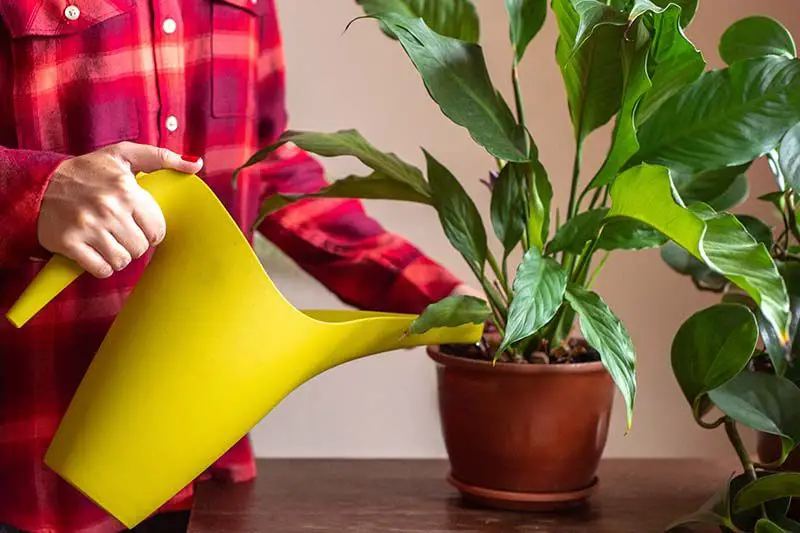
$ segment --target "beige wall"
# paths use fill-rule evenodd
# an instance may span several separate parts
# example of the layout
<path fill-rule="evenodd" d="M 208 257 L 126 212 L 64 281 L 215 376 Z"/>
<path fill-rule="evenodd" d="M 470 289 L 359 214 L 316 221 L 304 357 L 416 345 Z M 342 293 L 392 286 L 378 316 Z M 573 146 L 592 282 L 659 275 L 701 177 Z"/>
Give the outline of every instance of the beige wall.
<path fill-rule="evenodd" d="M 352 0 L 278 0 L 288 64 L 288 100 L 292 128 L 327 130 L 356 128 L 379 147 L 422 165 L 422 145 L 453 170 L 486 213 L 488 197 L 479 182 L 493 163 L 470 139 L 467 133 L 445 119 L 427 95 L 415 71 L 399 47 L 381 35 L 373 21 L 359 21 L 343 36 L 345 24 L 360 13 Z M 285 456 L 442 456 L 444 452 L 438 427 L 433 366 L 421 350 L 378 356 L 331 371 L 299 389 L 273 412 L 253 433 L 259 454 Z M 616 408 L 607 449 L 607 456 L 699 456 L 729 453 L 722 433 L 699 430 L 695 427 L 669 367 L 669 345 L 680 323 L 694 311 L 715 301 L 714 297 L 697 293 L 688 281 L 671 273 L 655 252 L 613 254 L 597 288 L 627 324 L 638 350 L 640 390 L 632 433 L 624 435 L 623 409 Z M 572 136 L 561 78 L 553 58 L 556 29 L 551 14 L 544 30 L 530 48 L 522 69 L 527 116 L 554 185 L 557 201 L 565 204 L 572 156 Z M 730 22 L 758 11 L 778 17 L 800 37 L 800 7 L 795 0 L 703 0 L 698 17 L 688 33 L 712 65 L 720 66 L 715 43 Z M 433 211 L 419 206 L 372 202 L 367 205 L 369 212 L 391 229 L 404 234 L 431 256 L 466 278 L 468 271 L 444 239 Z M 482 41 L 493 78 L 507 95 L 511 95 L 507 72 L 510 55 L 502 0 L 476 0 L 482 19 Z M 271 255 L 266 265 L 282 289 L 297 306 L 339 306 L 322 287 Z M 608 130 L 593 135 L 586 150 L 585 168 L 591 171 L 600 163 L 608 141 Z M 325 161 L 333 176 L 363 169 L 350 160 Z M 769 173 L 760 165 L 753 173 L 753 181 L 769 187 Z M 751 201 L 745 209 L 761 208 Z"/>

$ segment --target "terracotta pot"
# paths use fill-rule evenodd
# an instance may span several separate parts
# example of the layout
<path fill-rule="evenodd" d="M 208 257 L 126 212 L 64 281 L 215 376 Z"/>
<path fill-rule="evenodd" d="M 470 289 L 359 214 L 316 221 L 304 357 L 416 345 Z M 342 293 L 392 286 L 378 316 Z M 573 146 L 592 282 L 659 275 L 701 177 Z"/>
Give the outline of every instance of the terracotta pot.
<path fill-rule="evenodd" d="M 469 500 L 497 508 L 532 510 L 554 510 L 573 507 L 584 502 L 597 486 L 596 470 L 605 446 L 614 393 L 613 381 L 599 362 L 563 365 L 520 364 L 488 362 L 446 355 L 436 347 L 430 347 L 427 354 L 437 363 L 439 408 L 444 439 L 451 466 L 449 481 Z"/>
<path fill-rule="evenodd" d="M 780 459 L 781 449 L 781 443 L 780 438 L 774 435 L 758 432 L 757 437 L 757 453 L 759 462 L 763 464 L 771 463 Z M 800 472 L 800 449 L 795 449 L 787 458 L 783 465 L 778 469 L 781 471 Z M 795 520 L 800 519 L 800 500 L 793 498 L 788 515 Z"/>

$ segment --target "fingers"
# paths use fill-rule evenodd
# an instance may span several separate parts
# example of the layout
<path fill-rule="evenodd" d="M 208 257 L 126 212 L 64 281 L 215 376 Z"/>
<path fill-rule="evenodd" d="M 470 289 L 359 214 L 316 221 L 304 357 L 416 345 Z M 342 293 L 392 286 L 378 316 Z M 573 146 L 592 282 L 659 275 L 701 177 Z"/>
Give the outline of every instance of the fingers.
<path fill-rule="evenodd" d="M 129 163 L 132 172 L 151 172 L 162 169 L 171 169 L 190 174 L 194 174 L 200 171 L 203 165 L 202 159 L 186 156 L 181 156 L 165 148 L 128 142 L 122 142 L 108 149 L 117 156 Z"/>
<path fill-rule="evenodd" d="M 156 246 L 162 242 L 166 234 L 166 224 L 163 213 L 157 203 L 149 193 L 141 188 L 132 214 L 133 220 L 151 245 Z"/>
<path fill-rule="evenodd" d="M 83 269 L 94 277 L 103 279 L 112 275 L 114 271 L 113 269 L 100 254 L 86 243 L 78 241 L 70 245 L 60 253 L 76 262 Z"/>

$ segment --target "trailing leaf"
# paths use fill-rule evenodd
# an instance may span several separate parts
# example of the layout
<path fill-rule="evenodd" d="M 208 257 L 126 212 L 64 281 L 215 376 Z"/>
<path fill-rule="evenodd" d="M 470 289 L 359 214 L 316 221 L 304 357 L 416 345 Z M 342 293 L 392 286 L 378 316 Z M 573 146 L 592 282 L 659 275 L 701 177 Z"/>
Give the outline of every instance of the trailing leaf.
<path fill-rule="evenodd" d="M 480 21 L 473 3 L 469 0 L 356 0 L 362 7 L 367 15 L 382 15 L 393 13 L 411 18 L 422 18 L 427 26 L 437 33 L 449 37 L 477 44 L 479 40 L 480 28 Z M 391 31 L 383 28 L 385 33 L 391 38 L 395 38 Z"/>
<path fill-rule="evenodd" d="M 620 109 L 622 94 L 622 61 L 620 55 L 620 45 L 623 41 L 627 21 L 624 15 L 612 7 L 596 0 L 553 0 L 552 7 L 558 23 L 559 33 L 556 49 L 556 57 L 564 79 L 576 139 L 580 144 L 588 134 L 608 122 Z"/>
<path fill-rule="evenodd" d="M 707 202 L 710 207 L 717 211 L 727 211 L 741 205 L 748 198 L 750 190 L 748 178 L 744 173 L 735 178 L 733 182 L 723 193 Z"/>
<path fill-rule="evenodd" d="M 678 5 L 681 9 L 680 24 L 683 29 L 689 26 L 696 13 L 698 5 L 698 0 L 653 0 L 653 3 L 664 9 L 671 4 Z"/>
<path fill-rule="evenodd" d="M 620 320 L 597 294 L 575 284 L 570 284 L 567 288 L 565 298 L 580 317 L 581 329 L 589 345 L 598 351 L 602 362 L 619 389 L 625 401 L 627 416 L 627 427 L 631 427 L 636 391 L 636 363 L 634 347 L 629 334 Z"/>
<path fill-rule="evenodd" d="M 491 317 L 492 313 L 485 300 L 471 296 L 461 295 L 448 297 L 428 306 L 419 317 L 412 322 L 409 329 L 409 334 L 422 334 L 437 328 L 456 327 L 468 324 L 483 324 Z"/>
<path fill-rule="evenodd" d="M 491 220 L 495 234 L 504 247 L 504 257 L 508 255 L 519 243 L 525 231 L 527 222 L 525 191 L 526 173 L 530 172 L 529 166 L 516 163 L 509 163 L 504 166 L 500 173 L 498 178 L 493 187 L 491 202 Z"/>
<path fill-rule="evenodd" d="M 619 218 L 607 220 L 604 225 L 596 245 L 596 249 L 609 251 L 618 250 L 638 250 L 658 248 L 666 244 L 668 240 L 664 235 L 654 228 L 636 220 Z"/>
<path fill-rule="evenodd" d="M 562 304 L 567 281 L 567 274 L 555 260 L 543 257 L 537 248 L 529 248 L 517 270 L 513 285 L 514 297 L 509 308 L 508 321 L 504 338 L 497 355 L 501 354 L 512 345 L 534 334 L 554 317 L 558 309 Z"/>
<path fill-rule="evenodd" d="M 719 410 L 734 420 L 754 430 L 779 436 L 782 443 L 782 451 L 781 462 L 783 462 L 791 451 L 800 441 L 800 389 L 792 382 L 782 377 L 773 374 L 746 371 L 739 374 L 732 380 L 709 392 L 709 397 Z"/>
<path fill-rule="evenodd" d="M 769 56 L 739 62 L 726 69 L 707 72 L 695 82 L 683 88 L 661 105 L 639 130 L 640 151 L 632 161 L 643 161 L 688 169 L 697 172 L 744 164 L 751 161 L 775 148 L 786 131 L 800 120 L 800 61 L 774 56 Z"/>
<path fill-rule="evenodd" d="M 552 254 L 565 251 L 575 254 L 581 253 L 587 242 L 597 236 L 609 210 L 604 208 L 586 211 L 578 214 L 559 227 L 554 237 L 547 245 L 546 250 L 547 254 Z"/>
<path fill-rule="evenodd" d="M 510 23 L 510 36 L 515 52 L 515 60 L 518 64 L 522 59 L 527 47 L 532 40 L 541 29 L 545 22 L 547 10 L 547 0 L 505 0 L 506 9 L 509 15 Z"/>
<path fill-rule="evenodd" d="M 788 59 L 793 59 L 796 55 L 796 48 L 791 34 L 784 26 L 774 19 L 763 16 L 752 16 L 740 20 L 731 25 L 722 35 L 719 46 L 719 53 L 723 60 L 729 65 L 739 61 L 770 55 L 782 56 Z"/>
<path fill-rule="evenodd" d="M 419 72 L 429 93 L 449 119 L 468 130 L 475 141 L 496 157 L 503 160 L 520 162 L 528 159 L 525 133 L 517 124 L 508 106 L 491 82 L 481 47 L 476 44 L 464 42 L 437 34 L 421 20 L 390 13 L 377 16 L 389 31 L 395 35 Z"/>
<path fill-rule="evenodd" d="M 800 473 L 788 473 L 778 472 L 758 479 L 749 483 L 740 490 L 734 499 L 733 504 L 733 509 L 738 512 L 753 508 L 768 502 L 784 498 L 796 497 L 800 496 Z"/>
<path fill-rule="evenodd" d="M 759 519 L 755 527 L 754 533 L 785 533 L 785 530 L 779 525 L 767 519 Z"/>
<path fill-rule="evenodd" d="M 793 188 L 797 191 L 800 191 L 800 122 L 791 128 L 782 139 L 778 152 L 780 169 L 783 176 L 786 181 L 787 185 Z"/>
<path fill-rule="evenodd" d="M 697 204 L 688 209 L 675 201 L 669 171 L 664 167 L 645 164 L 629 169 L 617 178 L 611 188 L 612 208 L 607 216 L 612 217 L 619 216 L 636 219 L 653 227 L 717 272 L 723 275 L 750 295 L 779 334 L 784 343 L 788 341 L 789 305 L 785 286 L 769 253 L 763 245 L 755 241 L 732 215 L 715 213 L 708 207 Z"/>
<path fill-rule="evenodd" d="M 483 223 L 477 208 L 472 200 L 452 173 L 429 154 L 425 152 L 429 180 L 434 207 L 436 208 L 443 230 L 453 247 L 458 250 L 476 273 L 482 272 L 486 261 L 487 253 L 487 239 Z"/>
<path fill-rule="evenodd" d="M 710 204 L 728 192 L 737 180 L 744 175 L 751 165 L 751 161 L 741 165 L 729 166 L 705 172 L 695 172 L 677 167 L 670 167 L 670 173 L 675 187 L 682 200 L 689 205 L 697 202 L 701 202 Z"/>
<path fill-rule="evenodd" d="M 695 512 L 681 518 L 672 524 L 667 528 L 667 532 L 683 532 L 687 526 L 694 525 L 712 525 L 733 530 L 734 526 L 730 514 L 730 508 L 729 493 L 730 483 L 726 483 L 718 492 L 707 501 Z"/>
<path fill-rule="evenodd" d="M 694 412 L 698 411 L 700 398 L 705 394 L 731 380 L 745 368 L 751 357 L 758 341 L 758 328 L 755 316 L 747 307 L 736 304 L 718 304 L 694 314 L 681 326 L 674 339 L 671 350 L 671 362 L 674 373 L 681 389 Z"/>

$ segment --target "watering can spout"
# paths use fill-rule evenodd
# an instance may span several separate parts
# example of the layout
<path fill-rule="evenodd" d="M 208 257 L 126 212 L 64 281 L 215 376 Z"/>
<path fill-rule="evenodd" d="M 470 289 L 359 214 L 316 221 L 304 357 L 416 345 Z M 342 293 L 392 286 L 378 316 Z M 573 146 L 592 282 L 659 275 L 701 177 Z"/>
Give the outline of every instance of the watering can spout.
<path fill-rule="evenodd" d="M 406 335 L 414 315 L 345 311 L 301 311 L 293 307 L 274 286 L 243 234 L 210 189 L 198 177 L 166 170 L 140 176 L 140 183 L 162 207 L 167 224 L 167 234 L 115 320 L 88 369 L 45 455 L 45 464 L 129 528 L 133 528 L 201 474 L 297 387 L 324 371 L 361 357 L 416 345 L 478 342 L 483 326 L 473 324 L 432 330 L 422 335 Z M 57 255 L 51 259 L 6 315 L 15 326 L 22 327 L 83 272 L 76 263 Z"/>

